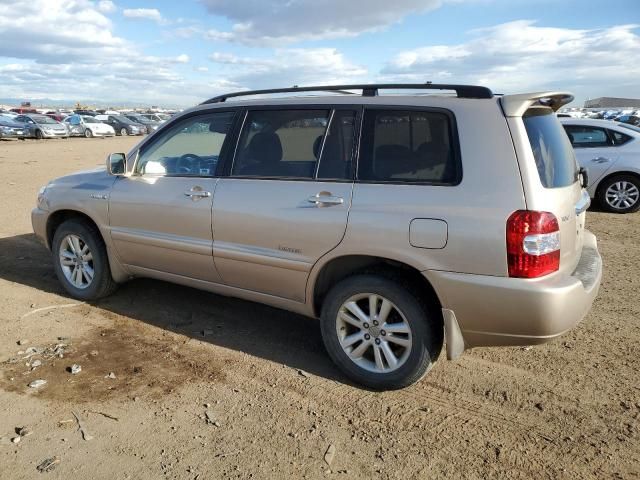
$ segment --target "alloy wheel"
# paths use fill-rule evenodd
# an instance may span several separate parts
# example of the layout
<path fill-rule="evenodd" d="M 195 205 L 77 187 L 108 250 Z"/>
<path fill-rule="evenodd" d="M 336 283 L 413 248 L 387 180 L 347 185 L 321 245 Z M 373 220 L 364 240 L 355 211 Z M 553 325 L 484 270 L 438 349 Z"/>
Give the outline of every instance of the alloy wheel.
<path fill-rule="evenodd" d="M 640 198 L 640 191 L 637 186 L 631 182 L 623 180 L 620 180 L 610 185 L 607 189 L 605 195 L 606 201 L 613 209 L 622 210 L 633 207 L 637 203 Z"/>
<path fill-rule="evenodd" d="M 411 351 L 412 343 L 412 334 L 410 326 L 404 314 L 389 300 L 381 295 L 369 293 L 362 293 L 351 297 L 344 302 L 338 311 L 336 319 L 336 330 L 340 345 L 350 360 L 363 369 L 376 373 L 387 373 L 397 370 L 405 363 Z"/>
<path fill-rule="evenodd" d="M 62 271 L 68 282 L 76 288 L 80 289 L 84 289 L 90 286 L 95 275 L 94 268 L 93 256 L 88 244 L 78 236 L 73 234 L 66 235 L 60 244 L 59 253 L 59 260 Z"/>

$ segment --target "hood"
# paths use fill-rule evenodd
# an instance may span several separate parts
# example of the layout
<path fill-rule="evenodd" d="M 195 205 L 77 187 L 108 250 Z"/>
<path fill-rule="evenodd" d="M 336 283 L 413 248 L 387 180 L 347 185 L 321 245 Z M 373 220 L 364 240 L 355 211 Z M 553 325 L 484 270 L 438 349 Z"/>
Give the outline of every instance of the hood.
<path fill-rule="evenodd" d="M 116 178 L 108 173 L 105 166 L 101 166 L 88 170 L 80 171 L 54 179 L 49 183 L 49 187 L 64 186 L 73 185 L 73 189 L 89 189 L 96 190 L 109 189 Z"/>

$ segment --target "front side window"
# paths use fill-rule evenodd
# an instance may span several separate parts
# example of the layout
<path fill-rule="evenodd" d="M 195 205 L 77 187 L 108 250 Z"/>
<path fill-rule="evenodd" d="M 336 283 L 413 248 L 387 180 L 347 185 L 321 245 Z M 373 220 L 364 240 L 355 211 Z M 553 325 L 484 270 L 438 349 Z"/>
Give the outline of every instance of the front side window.
<path fill-rule="evenodd" d="M 174 125 L 158 137 L 141 152 L 135 169 L 136 174 L 176 176 L 214 176 L 224 142 L 231 128 L 235 114 L 234 112 L 217 112 L 188 118 Z"/>
<path fill-rule="evenodd" d="M 330 110 L 270 110 L 268 111 L 249 111 L 245 120 L 231 174 L 235 176 L 313 179 L 315 174 L 323 138 L 329 122 Z"/>
<path fill-rule="evenodd" d="M 442 112 L 431 111 L 368 109 L 364 114 L 362 141 L 358 169 L 358 181 L 382 182 L 452 184 L 459 183 L 461 170 L 454 146 L 454 139 L 450 117 Z"/>
<path fill-rule="evenodd" d="M 574 148 L 584 148 L 605 147 L 610 146 L 609 140 L 605 129 L 596 127 L 577 125 L 564 125 L 564 128 Z"/>

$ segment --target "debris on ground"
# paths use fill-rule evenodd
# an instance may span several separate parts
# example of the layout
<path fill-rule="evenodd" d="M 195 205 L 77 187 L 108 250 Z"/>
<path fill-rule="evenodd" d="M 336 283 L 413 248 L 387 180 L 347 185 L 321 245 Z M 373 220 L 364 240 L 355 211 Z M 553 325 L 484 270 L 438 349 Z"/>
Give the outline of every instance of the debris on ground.
<path fill-rule="evenodd" d="M 115 421 L 119 421 L 119 418 L 111 415 L 104 412 L 98 411 L 94 411 L 92 410 L 89 412 L 101 415 L 107 418 L 111 419 Z"/>
<path fill-rule="evenodd" d="M 43 379 L 38 379 L 29 383 L 28 386 L 32 388 L 39 388 L 43 386 L 47 383 L 47 381 Z"/>
<path fill-rule="evenodd" d="M 116 377 L 115 373 L 114 372 L 110 372 L 109 374 L 104 377 L 104 378 L 115 379 Z"/>
<path fill-rule="evenodd" d="M 25 437 L 30 435 L 34 432 L 28 427 L 20 427 L 16 428 L 16 434 L 17 432 L 20 437 Z"/>
<path fill-rule="evenodd" d="M 324 460 L 327 464 L 330 467 L 334 459 L 336 453 L 336 449 L 334 445 L 330 444 L 327 449 L 324 455 Z"/>
<path fill-rule="evenodd" d="M 19 436 L 15 436 L 17 437 L 13 437 L 11 440 L 12 443 L 15 444 L 19 443 L 21 441 L 21 437 Z"/>
<path fill-rule="evenodd" d="M 17 345 L 21 346 L 27 344 L 29 341 L 26 339 L 21 339 L 17 341 Z"/>
<path fill-rule="evenodd" d="M 220 421 L 216 420 L 215 415 L 211 410 L 207 410 L 205 413 L 206 421 L 209 424 L 211 424 L 217 427 L 221 426 Z"/>
<path fill-rule="evenodd" d="M 297 374 L 305 378 L 309 378 L 310 376 L 310 374 L 305 371 L 301 369 L 298 369 Z"/>
<path fill-rule="evenodd" d="M 89 434 L 82 422 L 78 414 L 74 412 L 72 412 L 76 420 L 78 425 L 78 429 L 79 429 L 82 435 L 82 437 L 85 441 L 89 441 L 93 439 L 93 436 Z"/>
<path fill-rule="evenodd" d="M 73 375 L 80 373 L 82 371 L 82 367 L 81 366 L 77 364 L 74 364 L 70 367 L 68 367 L 68 371 Z"/>
<path fill-rule="evenodd" d="M 41 366 L 42 364 L 41 360 L 35 359 L 37 360 L 34 360 L 29 364 L 31 368 L 35 368 Z"/>
<path fill-rule="evenodd" d="M 45 460 L 36 467 L 39 472 L 44 473 L 49 472 L 55 469 L 56 467 L 60 462 L 60 461 L 59 457 L 55 456 L 53 457 Z"/>

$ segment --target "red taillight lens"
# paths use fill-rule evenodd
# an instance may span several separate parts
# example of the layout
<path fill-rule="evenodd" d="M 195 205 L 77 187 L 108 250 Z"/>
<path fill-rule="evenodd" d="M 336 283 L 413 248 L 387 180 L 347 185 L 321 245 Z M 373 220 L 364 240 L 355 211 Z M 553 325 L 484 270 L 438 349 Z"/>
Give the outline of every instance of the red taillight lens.
<path fill-rule="evenodd" d="M 555 216 L 549 212 L 544 212 L 521 210 L 515 212 L 508 218 L 506 232 L 508 271 L 510 277 L 529 278 L 534 278 L 543 276 L 558 270 L 560 263 L 560 235 L 558 222 Z"/>

